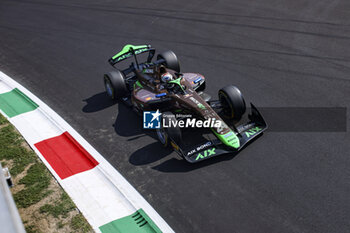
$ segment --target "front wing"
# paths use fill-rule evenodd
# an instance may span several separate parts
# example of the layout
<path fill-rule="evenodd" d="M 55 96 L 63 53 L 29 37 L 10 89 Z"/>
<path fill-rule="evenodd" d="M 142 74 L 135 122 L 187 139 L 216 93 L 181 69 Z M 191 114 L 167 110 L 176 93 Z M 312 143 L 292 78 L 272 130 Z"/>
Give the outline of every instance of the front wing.
<path fill-rule="evenodd" d="M 211 140 L 197 145 L 195 145 L 191 148 L 186 150 L 182 150 L 181 146 L 177 145 L 171 141 L 171 143 L 175 151 L 185 158 L 188 162 L 193 163 L 199 162 L 222 154 L 233 153 L 240 151 L 244 147 L 255 138 L 263 133 L 268 127 L 264 119 L 255 106 L 251 103 L 251 112 L 248 116 L 249 121 L 236 127 L 232 127 L 240 141 L 240 147 L 236 149 L 229 147 L 224 144 L 218 139 Z"/>

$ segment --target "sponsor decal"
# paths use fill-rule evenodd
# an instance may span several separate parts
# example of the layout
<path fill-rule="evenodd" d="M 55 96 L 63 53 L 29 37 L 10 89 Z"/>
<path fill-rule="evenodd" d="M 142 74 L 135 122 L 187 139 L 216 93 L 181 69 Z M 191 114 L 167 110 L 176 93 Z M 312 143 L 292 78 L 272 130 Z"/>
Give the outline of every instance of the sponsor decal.
<path fill-rule="evenodd" d="M 152 97 L 147 97 L 146 100 L 147 101 L 152 99 Z"/>
<path fill-rule="evenodd" d="M 231 141 L 236 141 L 237 139 L 233 137 L 231 138 L 230 138 L 226 141 L 229 143 L 233 142 Z"/>
<path fill-rule="evenodd" d="M 161 121 L 160 119 L 162 114 L 161 114 L 158 109 L 157 111 L 144 111 L 143 114 L 143 128 L 146 129 L 159 129 L 161 126 Z"/>
<path fill-rule="evenodd" d="M 216 154 L 215 149 L 217 148 L 212 148 L 210 149 L 203 151 L 205 152 L 198 153 L 196 159 L 195 159 L 196 161 L 200 159 L 204 159 L 205 158 Z"/>
<path fill-rule="evenodd" d="M 117 62 L 125 59 L 132 55 L 132 53 L 127 53 L 117 58 Z"/>
<path fill-rule="evenodd" d="M 166 93 L 161 93 L 156 95 L 154 96 L 158 98 L 168 95 Z"/>
<path fill-rule="evenodd" d="M 195 98 L 191 96 L 190 99 L 190 100 L 196 104 L 199 108 L 204 110 L 205 108 L 206 110 L 206 107 L 196 99 Z"/>
<path fill-rule="evenodd" d="M 198 104 L 197 106 L 201 109 L 205 110 L 207 108 L 202 104 Z"/>
<path fill-rule="evenodd" d="M 256 123 L 248 123 L 250 124 L 242 125 L 238 127 L 237 128 L 238 133 L 240 133 L 248 129 L 253 127 L 255 124 Z"/>
<path fill-rule="evenodd" d="M 246 132 L 245 133 L 248 138 L 254 135 L 263 129 L 259 127 L 255 127 L 255 128 L 250 129 Z"/>
<path fill-rule="evenodd" d="M 196 84 L 202 80 L 202 78 L 200 77 L 193 81 L 194 84 Z"/>
<path fill-rule="evenodd" d="M 190 99 L 191 101 L 198 105 L 199 104 L 201 104 L 198 100 L 191 96 Z"/>
<path fill-rule="evenodd" d="M 148 51 L 148 48 L 144 48 L 142 49 L 138 49 L 133 52 L 137 55 L 142 53 Z"/>
<path fill-rule="evenodd" d="M 212 142 L 208 141 L 207 143 L 203 144 L 192 150 L 187 153 L 187 156 L 191 155 L 210 146 L 212 145 Z"/>

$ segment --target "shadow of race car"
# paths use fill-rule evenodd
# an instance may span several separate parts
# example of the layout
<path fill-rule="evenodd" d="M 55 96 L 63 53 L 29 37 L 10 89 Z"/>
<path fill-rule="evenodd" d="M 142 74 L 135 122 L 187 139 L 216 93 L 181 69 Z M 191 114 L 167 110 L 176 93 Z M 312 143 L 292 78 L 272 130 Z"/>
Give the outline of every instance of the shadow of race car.
<path fill-rule="evenodd" d="M 155 61 L 152 61 L 156 50 L 149 45 L 126 45 L 121 51 L 107 61 L 115 68 L 116 64 L 133 56 L 135 61 L 127 68 L 123 70 L 116 69 L 104 75 L 104 83 L 107 94 L 112 100 L 121 100 L 138 114 L 143 115 L 144 111 L 154 111 L 162 113 L 163 125 L 156 129 L 158 140 L 164 147 L 170 146 L 183 158 L 192 164 L 222 154 L 236 152 L 240 150 L 250 141 L 267 130 L 267 124 L 255 106 L 251 103 L 246 123 L 238 124 L 247 110 L 245 101 L 239 89 L 232 85 L 225 86 L 218 91 L 218 100 L 211 100 L 211 96 L 205 93 L 205 77 L 197 73 L 181 73 L 178 59 L 174 52 L 168 51 L 158 54 Z M 198 128 L 197 120 L 212 122 L 206 127 Z M 138 56 L 144 53 L 149 53 L 145 62 L 138 62 Z M 179 124 L 181 120 L 186 123 L 184 128 Z M 184 139 L 186 134 L 190 135 L 188 139 Z M 166 80 L 166 76 L 171 77 Z"/>

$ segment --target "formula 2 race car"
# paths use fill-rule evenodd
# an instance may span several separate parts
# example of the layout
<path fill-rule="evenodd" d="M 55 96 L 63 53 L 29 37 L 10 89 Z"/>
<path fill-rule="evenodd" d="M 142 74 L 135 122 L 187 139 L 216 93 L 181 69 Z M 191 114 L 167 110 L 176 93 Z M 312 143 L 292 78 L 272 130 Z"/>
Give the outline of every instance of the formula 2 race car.
<path fill-rule="evenodd" d="M 158 54 L 156 60 L 152 62 L 156 50 L 149 45 L 126 45 L 120 52 L 108 60 L 113 67 L 118 63 L 133 56 L 135 60 L 128 68 L 121 70 L 116 69 L 104 75 L 104 83 L 108 96 L 114 100 L 118 99 L 124 102 L 142 116 L 144 111 L 159 111 L 163 113 L 163 125 L 170 125 L 170 127 L 161 127 L 156 129 L 158 139 L 163 146 L 171 146 L 182 157 L 192 164 L 221 154 L 236 152 L 243 148 L 247 143 L 267 129 L 267 124 L 255 106 L 251 103 L 251 111 L 248 115 L 246 123 L 237 125 L 246 111 L 246 105 L 243 97 L 237 86 L 226 86 L 218 91 L 219 99 L 213 101 L 209 95 L 204 93 L 206 81 L 203 75 L 196 73 L 180 73 L 180 67 L 178 59 L 174 52 L 168 51 Z M 176 122 L 189 116 L 203 121 L 212 120 L 219 124 L 211 125 L 206 128 L 180 128 Z M 146 61 L 141 63 L 137 59 L 140 54 L 149 52 Z M 185 139 L 185 134 L 190 134 L 189 138 Z"/>

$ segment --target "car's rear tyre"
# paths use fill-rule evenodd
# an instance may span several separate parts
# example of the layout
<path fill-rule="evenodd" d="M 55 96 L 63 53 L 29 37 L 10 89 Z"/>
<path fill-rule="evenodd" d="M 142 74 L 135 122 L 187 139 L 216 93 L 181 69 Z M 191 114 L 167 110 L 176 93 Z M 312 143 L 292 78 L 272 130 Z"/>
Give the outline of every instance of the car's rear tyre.
<path fill-rule="evenodd" d="M 218 95 L 223 108 L 223 115 L 229 119 L 240 120 L 242 116 L 245 112 L 246 110 L 246 106 L 245 101 L 240 91 L 237 87 L 231 85 L 223 88 L 219 90 Z"/>
<path fill-rule="evenodd" d="M 125 81 L 125 77 L 123 73 L 121 71 L 117 70 L 116 71 L 112 71 L 104 75 L 104 83 L 107 94 L 110 98 L 114 100 L 125 97 L 127 95 L 128 91 Z"/>
<path fill-rule="evenodd" d="M 171 127 L 163 128 L 163 127 L 159 129 L 156 130 L 159 142 L 165 147 L 167 147 L 170 145 L 170 141 L 172 141 L 176 143 L 178 145 L 180 145 L 182 140 L 182 134 L 181 129 L 179 126 L 175 126 L 171 125 Z M 168 116 L 166 117 L 162 117 L 164 120 L 166 125 L 170 126 L 170 121 L 176 121 L 175 115 L 174 115 L 170 112 L 165 112 L 162 114 Z"/>
<path fill-rule="evenodd" d="M 168 68 L 173 70 L 179 73 L 180 71 L 180 65 L 177 57 L 175 53 L 174 52 L 169 50 L 159 54 L 158 53 L 157 60 L 162 59 L 164 59 L 165 60 L 164 65 Z"/>

